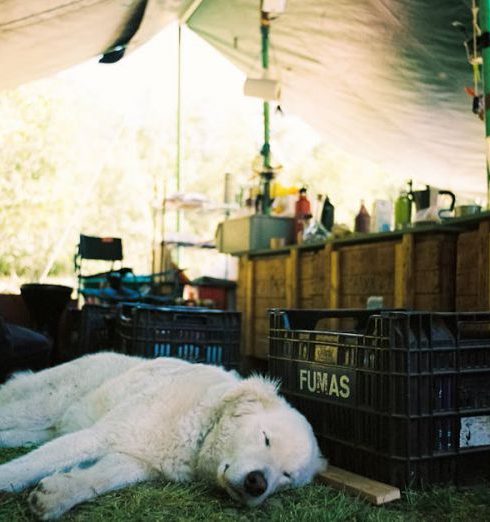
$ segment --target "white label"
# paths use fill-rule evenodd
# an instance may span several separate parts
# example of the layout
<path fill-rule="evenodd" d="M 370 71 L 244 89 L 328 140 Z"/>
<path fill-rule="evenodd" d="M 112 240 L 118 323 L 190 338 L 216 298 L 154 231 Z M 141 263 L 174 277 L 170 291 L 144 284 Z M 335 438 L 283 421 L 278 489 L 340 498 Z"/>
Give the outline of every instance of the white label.
<path fill-rule="evenodd" d="M 465 417 L 461 418 L 460 441 L 460 448 L 467 448 L 481 446 L 490 445 L 490 416 L 479 416 L 477 417 Z"/>

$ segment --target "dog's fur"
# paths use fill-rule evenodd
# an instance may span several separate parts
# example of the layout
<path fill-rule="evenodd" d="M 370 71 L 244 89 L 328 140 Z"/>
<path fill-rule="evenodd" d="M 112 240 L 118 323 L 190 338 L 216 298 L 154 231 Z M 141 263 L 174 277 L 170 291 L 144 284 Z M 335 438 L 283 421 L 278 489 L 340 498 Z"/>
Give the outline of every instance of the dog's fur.
<path fill-rule="evenodd" d="M 148 360 L 111 353 L 98 353 L 34 374 L 18 374 L 0 388 L 0 446 L 7 447 L 46 443 L 28 454 L 0 466 L 0 491 L 19 491 L 37 484 L 29 497 L 30 509 L 43 520 L 57 518 L 75 505 L 101 494 L 161 475 L 170 480 L 180 482 L 202 479 L 218 484 L 235 499 L 249 506 L 256 506 L 278 489 L 306 484 L 327 464 L 320 453 L 310 426 L 304 417 L 278 396 L 276 384 L 258 376 L 242 379 L 234 372 L 227 372 L 220 368 L 168 358 Z"/>

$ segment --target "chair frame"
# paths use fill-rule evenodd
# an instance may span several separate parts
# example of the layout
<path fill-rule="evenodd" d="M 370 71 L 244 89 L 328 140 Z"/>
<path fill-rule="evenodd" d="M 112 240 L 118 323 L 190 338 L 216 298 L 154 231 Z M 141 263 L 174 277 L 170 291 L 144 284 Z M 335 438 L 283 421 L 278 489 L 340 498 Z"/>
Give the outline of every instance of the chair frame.
<path fill-rule="evenodd" d="M 111 272 L 115 271 L 115 263 L 120 261 L 121 265 L 120 271 L 122 268 L 123 253 L 122 244 L 122 239 L 115 237 L 106 237 L 88 236 L 80 233 L 80 238 L 74 258 L 74 266 L 78 281 L 77 292 L 77 296 L 80 296 L 82 289 L 82 280 L 91 277 L 98 277 L 110 274 Z M 111 266 L 108 271 L 95 274 L 87 275 L 83 274 L 82 265 L 84 259 L 90 260 L 111 261 Z"/>

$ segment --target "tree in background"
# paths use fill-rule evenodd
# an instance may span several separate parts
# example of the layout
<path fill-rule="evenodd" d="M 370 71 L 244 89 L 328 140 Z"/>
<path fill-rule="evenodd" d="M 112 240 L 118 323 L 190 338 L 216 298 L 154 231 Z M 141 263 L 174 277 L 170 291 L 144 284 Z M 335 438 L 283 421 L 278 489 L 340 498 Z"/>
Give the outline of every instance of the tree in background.
<path fill-rule="evenodd" d="M 156 174 L 145 165 L 146 153 L 137 137 L 143 131 L 127 124 L 120 115 L 109 112 L 102 106 L 94 107 L 92 101 L 76 96 L 71 87 L 58 81 L 47 80 L 0 94 L 0 201 L 0 275 L 35 281 L 49 268 L 49 275 L 73 275 L 72 261 L 79 234 L 106 235 L 122 235 L 137 255 L 129 256 L 139 269 L 148 268 L 148 243 L 151 236 L 151 219 L 152 177 Z M 160 167 L 164 165 L 165 151 L 159 151 Z"/>
<path fill-rule="evenodd" d="M 58 77 L 40 81 L 0 95 L 0 275 L 15 280 L 16 284 L 25 281 L 38 281 L 41 276 L 73 277 L 73 258 L 79 234 L 123 237 L 124 264 L 140 274 L 151 271 L 151 252 L 154 239 L 160 240 L 160 227 L 155 231 L 165 192 L 170 195 L 175 189 L 176 136 L 175 118 L 164 118 L 149 103 L 144 117 L 135 118 L 131 112 L 142 100 L 127 98 L 116 110 L 94 94 Z M 248 113 L 217 96 L 190 101 L 183 110 L 182 190 L 200 192 L 217 202 L 223 202 L 224 172 L 232 172 L 236 189 L 259 184 L 251 169 L 252 160 L 261 148 L 262 122 L 259 102 Z M 280 154 L 285 167 L 277 180 L 284 185 L 307 185 L 312 199 L 316 193 L 328 194 L 336 207 L 338 219 L 350 225 L 361 200 L 395 194 L 397 189 L 376 166 L 357 161 L 325 144 L 308 126 L 296 119 L 275 115 L 273 123 L 273 151 Z M 204 240 L 212 239 L 216 225 L 224 216 L 218 213 L 205 216 L 190 213 L 182 215 L 182 229 Z M 173 220 L 169 218 L 168 229 L 173 227 Z"/>

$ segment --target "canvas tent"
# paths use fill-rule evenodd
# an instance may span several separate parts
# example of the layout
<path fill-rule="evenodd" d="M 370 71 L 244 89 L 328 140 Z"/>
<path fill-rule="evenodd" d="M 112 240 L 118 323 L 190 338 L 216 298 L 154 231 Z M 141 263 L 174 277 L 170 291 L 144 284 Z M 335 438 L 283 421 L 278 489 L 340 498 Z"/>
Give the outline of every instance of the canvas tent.
<path fill-rule="evenodd" d="M 273 21 L 271 31 L 271 72 L 279 77 L 283 86 L 282 109 L 300 115 L 322 133 L 326 140 L 358 156 L 380 162 L 401 179 L 411 178 L 466 193 L 485 195 L 486 188 L 484 124 L 471 112 L 471 100 L 463 88 L 472 85 L 472 72 L 465 55 L 463 25 L 471 36 L 471 0 L 288 0 L 286 12 Z M 131 1 L 89 0 L 68 1 L 52 0 L 0 0 L 0 88 L 10 88 L 112 50 L 119 45 L 133 47 L 143 43 L 172 20 L 182 17 L 189 27 L 221 52 L 247 74 L 260 73 L 259 0 L 135 0 Z"/>

